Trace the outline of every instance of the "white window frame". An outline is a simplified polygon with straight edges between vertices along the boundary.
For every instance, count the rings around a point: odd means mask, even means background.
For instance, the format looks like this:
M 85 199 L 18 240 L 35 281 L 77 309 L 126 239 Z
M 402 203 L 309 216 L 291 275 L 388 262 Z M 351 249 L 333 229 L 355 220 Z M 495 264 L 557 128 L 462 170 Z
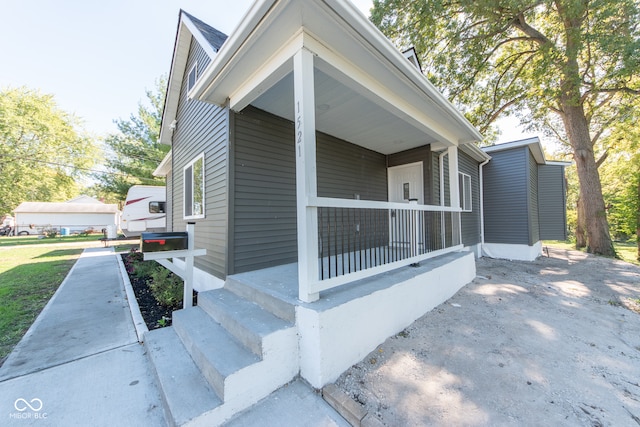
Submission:
M 198 68 L 197 65 L 198 65 L 197 61 L 196 61 L 189 71 L 187 77 L 187 85 L 188 91 L 192 91 L 191 90 L 195 85 L 197 81 L 198 75 L 197 70 L 198 72 Z M 192 79 L 192 72 L 193 74 L 193 82 Z
M 183 207 L 183 215 L 184 219 L 192 219 L 205 218 L 205 192 L 205 162 L 204 153 L 202 153 L 196 157 L 183 168 L 183 198 L 184 202 Z M 197 208 L 194 195 L 196 188 L 196 178 L 194 175 L 194 166 L 198 161 L 202 161 L 201 189 L 202 193 L 201 197 L 202 199 L 200 211 Z
M 473 197 L 472 192 L 472 181 L 471 176 L 462 172 L 458 172 L 459 180 L 460 202 L 462 212 L 472 212 L 473 205 L 472 201 Z M 466 199 L 468 195 L 468 200 Z M 467 200 L 468 202 L 468 207 L 467 204 Z

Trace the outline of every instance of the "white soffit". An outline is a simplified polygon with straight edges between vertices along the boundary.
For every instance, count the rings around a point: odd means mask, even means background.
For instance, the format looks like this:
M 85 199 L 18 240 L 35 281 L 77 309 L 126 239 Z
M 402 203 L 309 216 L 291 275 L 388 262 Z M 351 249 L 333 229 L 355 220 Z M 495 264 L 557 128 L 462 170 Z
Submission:
M 290 45 L 301 30 L 312 37 L 303 39 L 310 42 L 310 49 L 331 66 L 326 72 L 333 68 L 345 73 L 347 80 L 338 82 L 366 98 L 363 104 L 372 103 L 395 115 L 408 126 L 417 128 L 404 131 L 409 135 L 419 128 L 423 132 L 428 128 L 430 135 L 422 135 L 422 144 L 429 143 L 428 138 L 437 138 L 448 145 L 481 140 L 481 135 L 427 80 L 350 2 L 331 0 L 262 0 L 256 2 L 204 72 L 191 94 L 199 99 L 222 105 L 235 94 L 242 93 L 247 99 L 237 105 L 246 105 L 249 98 L 252 102 L 269 89 L 273 90 L 289 70 L 281 55 L 274 63 L 273 58 L 285 46 Z M 349 117 L 360 130 L 364 129 L 364 123 L 357 123 L 362 114 Z M 261 88 L 257 76 L 262 74 L 267 81 Z M 267 82 L 268 66 L 276 75 Z M 316 67 L 323 62 L 316 59 Z M 246 84 L 253 80 L 252 84 L 245 88 Z M 345 71 L 343 65 L 348 66 L 349 70 Z

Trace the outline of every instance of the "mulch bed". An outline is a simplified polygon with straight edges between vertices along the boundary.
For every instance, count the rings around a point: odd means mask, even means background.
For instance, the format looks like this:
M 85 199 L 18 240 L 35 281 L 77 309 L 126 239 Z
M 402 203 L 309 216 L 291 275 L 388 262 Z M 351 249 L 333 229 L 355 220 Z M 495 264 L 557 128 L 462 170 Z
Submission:
M 133 290 L 140 309 L 141 314 L 149 330 L 157 329 L 162 327 L 171 326 L 172 322 L 172 312 L 183 307 L 181 305 L 176 308 L 163 306 L 156 300 L 147 283 L 150 279 L 148 277 L 138 278 L 128 273 Z M 126 254 L 122 254 L 121 256 L 127 272 L 131 270 L 129 261 Z M 193 294 L 194 305 L 197 305 L 197 293 L 195 290 Z

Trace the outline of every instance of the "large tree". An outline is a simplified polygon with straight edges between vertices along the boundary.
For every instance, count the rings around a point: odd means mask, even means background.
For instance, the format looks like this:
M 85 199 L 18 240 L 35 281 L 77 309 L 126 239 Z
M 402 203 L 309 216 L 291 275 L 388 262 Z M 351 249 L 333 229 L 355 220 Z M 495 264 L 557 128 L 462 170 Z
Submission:
M 23 201 L 64 201 L 78 195 L 79 188 L 75 180 L 88 174 L 87 170 L 93 166 L 96 155 L 96 148 L 93 141 L 76 130 L 77 126 L 76 120 L 57 106 L 53 97 L 24 87 L 0 90 L 0 216 L 10 213 Z
M 100 183 L 101 194 L 107 198 L 117 201 L 125 201 L 128 189 L 133 185 L 139 184 L 150 185 L 165 185 L 164 178 L 153 177 L 153 173 L 171 147 L 158 142 L 166 89 L 166 78 L 161 78 L 156 81 L 156 87 L 152 90 L 146 90 L 146 103 L 139 102 L 137 114 L 131 114 L 128 120 L 119 119 L 115 122 L 120 132 L 109 135 L 105 140 L 108 152 L 106 164 L 107 172 L 96 176 Z
M 639 4 L 636 0 L 375 0 L 371 19 L 384 33 L 402 47 L 416 46 L 428 77 L 483 131 L 487 131 L 499 117 L 515 113 L 524 124 L 536 129 L 547 131 L 568 142 L 577 170 L 589 251 L 606 255 L 614 255 L 607 221 L 596 157 L 597 145 L 619 113 L 640 93 L 639 67 L 640 47 L 638 32 Z

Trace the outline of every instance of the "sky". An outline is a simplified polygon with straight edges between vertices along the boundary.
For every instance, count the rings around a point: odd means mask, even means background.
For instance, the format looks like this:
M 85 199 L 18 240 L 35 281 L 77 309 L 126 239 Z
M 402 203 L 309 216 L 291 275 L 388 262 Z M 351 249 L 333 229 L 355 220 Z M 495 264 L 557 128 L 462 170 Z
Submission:
M 116 131 L 114 119 L 126 119 L 137 111 L 139 102 L 145 99 L 145 90 L 154 89 L 156 78 L 169 73 L 179 14 L 181 8 L 228 35 L 233 31 L 254 0 L 114 0 L 104 1 L 80 0 L 0 0 L 0 5 L 4 18 L 0 28 L 0 88 L 25 86 L 54 96 L 60 108 L 80 119 L 86 132 L 98 137 Z M 373 0 L 351 0 L 367 17 Z

